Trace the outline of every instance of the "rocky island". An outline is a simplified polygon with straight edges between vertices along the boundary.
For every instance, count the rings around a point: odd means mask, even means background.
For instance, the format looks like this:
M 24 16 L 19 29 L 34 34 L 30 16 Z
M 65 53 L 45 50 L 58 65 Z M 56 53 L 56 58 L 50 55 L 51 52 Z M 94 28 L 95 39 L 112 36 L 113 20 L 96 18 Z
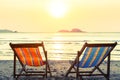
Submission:
M 0 32 L 1 33 L 16 33 L 18 31 L 14 31 L 5 29 L 1 29 Z
M 57 32 L 85 32 L 77 28 L 73 28 L 72 30 L 60 30 Z

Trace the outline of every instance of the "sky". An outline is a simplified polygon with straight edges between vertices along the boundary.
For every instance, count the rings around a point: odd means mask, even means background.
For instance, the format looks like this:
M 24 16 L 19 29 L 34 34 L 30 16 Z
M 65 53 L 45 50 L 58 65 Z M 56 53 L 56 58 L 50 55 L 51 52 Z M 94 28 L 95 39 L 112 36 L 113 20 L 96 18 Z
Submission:
M 0 29 L 7 29 L 15 31 L 24 32 L 56 32 L 60 30 L 70 30 L 74 28 L 77 28 L 87 32 L 120 32 L 120 0 L 0 0 Z

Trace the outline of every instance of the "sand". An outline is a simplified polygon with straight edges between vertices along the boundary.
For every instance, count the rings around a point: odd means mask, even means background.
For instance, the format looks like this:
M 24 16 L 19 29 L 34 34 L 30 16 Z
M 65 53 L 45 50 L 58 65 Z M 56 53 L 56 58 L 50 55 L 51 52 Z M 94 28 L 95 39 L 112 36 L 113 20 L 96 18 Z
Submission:
M 74 74 L 71 75 L 71 74 L 66 78 L 63 76 L 67 73 L 66 72 L 70 66 L 69 61 L 50 61 L 50 66 L 52 73 L 53 76 L 51 77 L 47 76 L 49 77 L 46 79 L 33 77 L 29 76 L 31 77 L 21 77 L 18 79 L 23 80 L 76 80 L 76 78 Z M 11 60 L 0 60 L 0 80 L 14 80 L 13 75 L 13 61 Z M 120 61 L 111 61 L 110 76 L 110 80 L 120 80 Z M 82 80 L 107 80 L 103 77 L 84 77 L 84 79 Z M 106 64 L 105 62 L 100 66 L 102 69 L 102 70 L 106 71 Z M 22 67 L 18 64 L 20 63 L 17 63 L 18 67 Z

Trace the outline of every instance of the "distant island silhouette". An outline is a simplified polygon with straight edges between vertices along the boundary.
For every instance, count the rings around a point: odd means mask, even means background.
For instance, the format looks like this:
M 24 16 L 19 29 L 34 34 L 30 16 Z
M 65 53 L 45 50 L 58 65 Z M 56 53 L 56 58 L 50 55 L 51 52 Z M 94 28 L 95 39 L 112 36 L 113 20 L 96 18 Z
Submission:
M 69 31 L 70 30 L 60 30 L 57 32 L 86 32 L 84 31 L 83 31 L 77 28 L 73 28 L 73 29 Z
M 18 31 L 14 31 L 5 29 L 0 29 L 0 33 L 16 33 Z

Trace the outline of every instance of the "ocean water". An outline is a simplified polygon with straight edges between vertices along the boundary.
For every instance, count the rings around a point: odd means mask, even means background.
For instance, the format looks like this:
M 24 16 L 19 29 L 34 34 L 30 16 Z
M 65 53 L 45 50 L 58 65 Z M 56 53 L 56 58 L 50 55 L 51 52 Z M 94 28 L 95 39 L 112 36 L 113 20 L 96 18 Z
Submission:
M 111 32 L 107 33 L 108 32 L 104 33 L 100 33 L 94 32 L 95 33 L 90 32 L 92 33 L 88 32 L 90 33 L 0 33 L 0 60 L 12 60 L 13 58 L 13 52 L 10 47 L 9 44 L 10 42 L 15 43 L 26 43 L 39 42 L 44 41 L 45 47 L 48 53 L 48 59 L 51 60 L 72 60 L 76 57 L 77 51 L 79 51 L 84 43 L 87 42 L 91 42 L 89 43 L 97 42 L 95 43 L 99 42 L 101 43 L 108 42 L 118 42 L 117 46 L 115 48 L 112 52 L 111 55 L 112 53 L 111 59 L 114 60 L 120 60 L 120 33 L 109 33 Z

